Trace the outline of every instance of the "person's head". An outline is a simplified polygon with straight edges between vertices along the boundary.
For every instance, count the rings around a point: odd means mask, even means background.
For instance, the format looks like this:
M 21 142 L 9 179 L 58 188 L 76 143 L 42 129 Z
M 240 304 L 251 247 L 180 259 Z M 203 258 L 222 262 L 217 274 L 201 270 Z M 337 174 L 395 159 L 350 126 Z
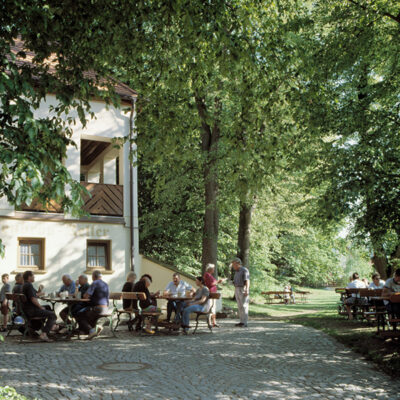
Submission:
M 393 278 L 396 283 L 400 283 L 400 268 L 397 268 L 394 273 L 394 274 Z
M 175 285 L 178 286 L 179 282 L 180 282 L 181 278 L 179 273 L 174 273 L 172 277 L 172 280 Z
M 146 278 L 151 282 L 152 282 L 152 278 L 151 275 L 147 274 L 145 274 L 141 276 L 140 280 L 144 280 L 142 279 Z
M 137 276 L 135 272 L 132 271 L 128 273 L 126 278 L 127 282 L 133 283 L 136 280 Z
M 17 273 L 15 276 L 15 282 L 18 284 L 22 284 L 23 282 L 23 274 L 21 273 Z
M 26 282 L 32 282 L 30 283 L 34 282 L 35 279 L 34 274 L 32 271 L 28 270 L 23 273 L 23 280 Z
M 202 276 L 198 276 L 197 278 L 196 276 L 196 285 L 200 287 L 204 285 L 204 278 Z
M 92 273 L 92 280 L 95 281 L 101 279 L 102 279 L 102 274 L 100 270 L 94 270 Z
M 375 285 L 379 285 L 380 281 L 380 277 L 381 278 L 379 273 L 374 273 L 372 276 L 372 280 Z
M 6 273 L 2 275 L 2 281 L 4 284 L 8 283 L 9 279 L 9 275 Z
M 151 279 L 148 275 L 144 275 L 141 280 L 144 281 L 147 288 L 151 285 L 152 280 Z
M 68 274 L 64 274 L 62 277 L 62 282 L 63 282 L 65 286 L 70 286 L 73 281 L 72 280 L 71 276 Z
M 356 271 L 354 274 L 353 272 L 352 279 L 355 280 L 359 279 L 359 275 Z
M 211 263 L 208 263 L 206 266 L 206 272 L 211 273 L 209 274 L 213 274 L 215 270 L 215 265 Z
M 78 277 L 78 282 L 80 286 L 84 285 L 88 283 L 88 279 L 87 275 L 83 274 Z
M 240 258 L 237 257 L 233 259 L 231 263 L 232 267 L 235 271 L 239 270 L 242 265 L 242 262 Z

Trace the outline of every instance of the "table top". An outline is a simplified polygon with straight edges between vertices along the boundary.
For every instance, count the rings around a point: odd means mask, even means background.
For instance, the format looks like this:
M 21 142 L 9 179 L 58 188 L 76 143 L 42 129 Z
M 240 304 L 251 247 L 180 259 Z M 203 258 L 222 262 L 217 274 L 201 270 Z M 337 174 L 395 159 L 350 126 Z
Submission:
M 160 296 L 156 296 L 157 299 L 163 299 L 168 300 L 181 301 L 192 300 L 195 298 L 193 297 L 188 297 L 184 296 L 184 297 L 179 296 L 175 297 L 170 295 L 171 296 L 167 296 L 161 295 Z
M 45 296 L 39 298 L 42 300 L 52 302 L 70 303 L 79 302 L 88 302 L 91 300 L 82 298 L 81 299 L 75 298 L 65 298 L 65 299 L 58 297 L 53 298 Z

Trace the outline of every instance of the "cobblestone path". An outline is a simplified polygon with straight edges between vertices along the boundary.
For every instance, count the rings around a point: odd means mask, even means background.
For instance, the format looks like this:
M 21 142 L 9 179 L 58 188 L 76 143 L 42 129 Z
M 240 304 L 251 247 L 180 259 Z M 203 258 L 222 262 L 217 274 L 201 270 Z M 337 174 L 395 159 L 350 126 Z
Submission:
M 400 399 L 400 386 L 385 375 L 376 371 L 372 365 L 321 332 L 301 326 L 269 321 L 252 321 L 247 329 L 233 328 L 234 321 L 222 321 L 222 327 L 211 334 L 203 330 L 196 335 L 143 337 L 134 336 L 121 327 L 117 338 L 107 337 L 107 328 L 102 336 L 92 341 L 82 341 L 43 343 L 19 343 L 15 340 L 7 340 L 5 344 L 0 346 L 0 386 L 10 385 L 29 398 L 52 399 L 269 399 Z

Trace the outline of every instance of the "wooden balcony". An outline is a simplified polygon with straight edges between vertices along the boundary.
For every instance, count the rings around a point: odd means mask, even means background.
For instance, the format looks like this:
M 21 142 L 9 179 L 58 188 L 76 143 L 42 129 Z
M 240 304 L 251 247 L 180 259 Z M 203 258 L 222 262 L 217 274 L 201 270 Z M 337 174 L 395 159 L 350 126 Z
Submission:
M 91 196 L 85 196 L 84 199 L 85 203 L 84 210 L 92 215 L 111 216 L 123 216 L 123 186 L 119 185 L 103 184 L 85 182 L 81 182 L 81 185 L 87 189 Z M 46 207 L 42 206 L 38 201 L 34 200 L 29 206 L 25 204 L 21 205 L 20 210 L 25 211 L 59 213 L 63 212 L 61 205 L 52 200 L 48 202 Z
M 123 216 L 123 186 L 119 185 L 90 183 L 88 182 L 81 182 L 81 185 L 87 189 L 91 195 L 91 197 L 84 197 L 85 203 L 84 210 L 93 215 L 116 216 Z

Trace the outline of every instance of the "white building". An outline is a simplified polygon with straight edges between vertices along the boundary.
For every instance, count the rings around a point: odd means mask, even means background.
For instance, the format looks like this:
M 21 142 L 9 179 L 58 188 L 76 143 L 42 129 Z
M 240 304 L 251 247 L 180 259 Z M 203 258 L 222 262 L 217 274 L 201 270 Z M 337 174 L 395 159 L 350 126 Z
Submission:
M 82 273 L 90 275 L 94 269 L 101 269 L 112 291 L 120 291 L 127 272 L 134 269 L 138 276 L 145 272 L 153 274 L 153 286 L 155 290 L 163 288 L 171 278 L 172 272 L 168 267 L 139 256 L 137 169 L 128 159 L 131 150 L 128 141 L 117 149 L 111 141 L 121 139 L 130 134 L 130 127 L 134 122 L 134 116 L 130 110 L 137 93 L 122 83 L 116 83 L 115 90 L 120 97 L 123 108 L 108 106 L 102 101 L 93 99 L 90 103 L 94 117 L 83 128 L 78 119 L 73 131 L 73 140 L 77 146 L 68 148 L 65 165 L 73 178 L 81 183 L 91 193 L 91 197 L 85 200 L 85 209 L 91 216 L 77 219 L 65 214 L 57 204 L 51 203 L 46 211 L 40 204 L 34 202 L 29 206 L 25 205 L 17 209 L 4 198 L 0 198 L 0 237 L 5 247 L 5 257 L 0 259 L 0 273 L 8 273 L 12 275 L 29 269 L 35 272 L 37 282 L 44 284 L 47 292 L 55 290 L 60 287 L 62 274 L 68 273 L 75 279 Z M 56 102 L 55 96 L 49 94 L 36 113 L 37 117 L 48 115 L 50 106 Z M 128 107 L 129 111 L 122 111 Z

